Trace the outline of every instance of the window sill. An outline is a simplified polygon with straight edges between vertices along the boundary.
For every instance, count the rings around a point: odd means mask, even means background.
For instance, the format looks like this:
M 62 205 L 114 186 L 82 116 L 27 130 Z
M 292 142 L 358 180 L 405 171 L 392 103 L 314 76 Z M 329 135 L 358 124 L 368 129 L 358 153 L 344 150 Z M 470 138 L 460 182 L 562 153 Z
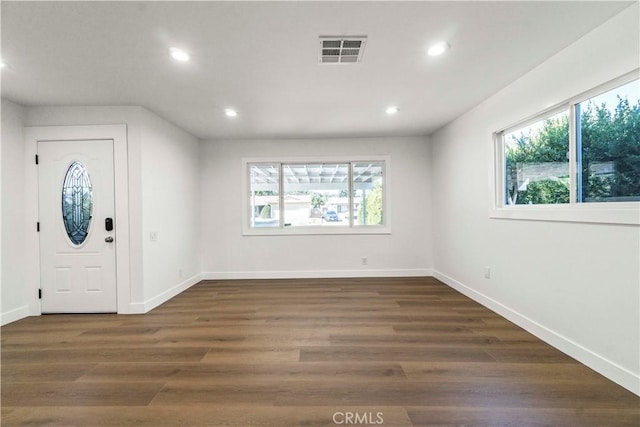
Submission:
M 615 206 L 605 203 L 598 203 L 578 205 L 523 205 L 494 208 L 490 213 L 490 218 L 499 219 L 525 220 L 542 221 L 587 223 L 604 224 L 640 225 L 640 203 L 636 202 L 629 203 L 616 203 Z
M 243 236 L 271 236 L 294 235 L 370 235 L 391 234 L 391 228 L 382 226 L 378 227 L 374 226 L 360 227 L 335 226 L 333 227 L 311 227 L 279 228 L 248 228 L 243 229 Z

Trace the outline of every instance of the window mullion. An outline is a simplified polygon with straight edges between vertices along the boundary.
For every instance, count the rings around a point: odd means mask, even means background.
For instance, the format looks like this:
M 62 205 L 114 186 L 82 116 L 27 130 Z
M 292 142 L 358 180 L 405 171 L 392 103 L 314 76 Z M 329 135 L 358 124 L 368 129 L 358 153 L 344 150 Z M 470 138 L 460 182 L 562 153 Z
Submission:
M 353 163 L 349 161 L 348 166 L 348 209 L 349 227 L 351 228 L 354 226 L 353 221 L 353 205 L 354 207 L 353 200 Z
M 570 105 L 569 130 L 569 183 L 570 197 L 569 204 L 576 204 L 578 199 L 578 193 L 577 189 L 578 183 L 577 179 L 578 175 L 577 170 L 578 165 L 577 162 L 577 126 L 576 128 L 577 113 L 575 104 Z
M 505 179 L 506 175 L 506 164 L 504 142 L 504 132 L 501 132 L 494 135 L 494 161 L 495 169 L 493 186 L 496 190 L 496 192 L 493 203 L 494 208 L 499 207 L 503 207 L 507 205 L 506 198 L 506 183 Z
M 284 212 L 285 208 L 284 201 L 284 168 L 282 163 L 279 163 L 279 184 L 278 182 L 279 188 L 279 228 L 284 228 Z
M 575 114 L 575 134 L 576 142 L 575 146 L 576 152 L 576 187 L 577 195 L 576 199 L 577 203 L 583 203 L 583 163 L 582 156 L 583 158 L 582 141 L 581 114 L 582 114 L 580 104 L 574 104 Z

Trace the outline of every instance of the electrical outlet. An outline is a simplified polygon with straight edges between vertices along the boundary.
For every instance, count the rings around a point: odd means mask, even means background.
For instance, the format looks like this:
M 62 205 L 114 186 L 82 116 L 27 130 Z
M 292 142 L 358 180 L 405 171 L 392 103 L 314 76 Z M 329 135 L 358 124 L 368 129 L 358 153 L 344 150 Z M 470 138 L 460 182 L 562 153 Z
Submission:
M 153 231 L 149 233 L 149 240 L 152 242 L 156 242 L 158 238 L 157 232 Z
M 490 267 L 484 267 L 484 276 L 486 279 L 490 279 L 491 277 L 491 271 Z
M 368 265 L 368 261 L 367 257 L 362 257 L 361 262 L 362 265 Z
M 182 269 L 178 269 L 178 277 L 181 278 L 183 277 L 183 271 Z

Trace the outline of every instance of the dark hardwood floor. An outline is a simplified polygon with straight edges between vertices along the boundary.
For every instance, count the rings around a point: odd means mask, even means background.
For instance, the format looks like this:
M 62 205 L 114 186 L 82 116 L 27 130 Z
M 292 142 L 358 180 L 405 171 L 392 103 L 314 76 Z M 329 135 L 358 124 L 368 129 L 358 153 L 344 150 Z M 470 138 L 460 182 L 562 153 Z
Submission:
M 2 426 L 26 425 L 91 426 L 327 426 L 372 425 L 393 426 L 640 426 L 640 398 L 431 277 L 388 279 L 275 280 L 261 281 L 204 281 L 146 315 L 50 315 L 24 319 L 1 328 Z

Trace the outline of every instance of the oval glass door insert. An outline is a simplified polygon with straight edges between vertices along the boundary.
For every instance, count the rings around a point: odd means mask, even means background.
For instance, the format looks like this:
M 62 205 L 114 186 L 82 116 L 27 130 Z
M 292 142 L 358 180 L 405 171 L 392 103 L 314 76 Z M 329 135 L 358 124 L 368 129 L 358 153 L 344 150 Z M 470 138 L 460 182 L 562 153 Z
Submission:
M 92 202 L 92 184 L 88 173 L 84 165 L 78 162 L 74 162 L 70 166 L 65 176 L 62 191 L 62 216 L 66 232 L 72 243 L 76 245 L 80 245 L 86 240 L 91 220 L 93 203 Z

